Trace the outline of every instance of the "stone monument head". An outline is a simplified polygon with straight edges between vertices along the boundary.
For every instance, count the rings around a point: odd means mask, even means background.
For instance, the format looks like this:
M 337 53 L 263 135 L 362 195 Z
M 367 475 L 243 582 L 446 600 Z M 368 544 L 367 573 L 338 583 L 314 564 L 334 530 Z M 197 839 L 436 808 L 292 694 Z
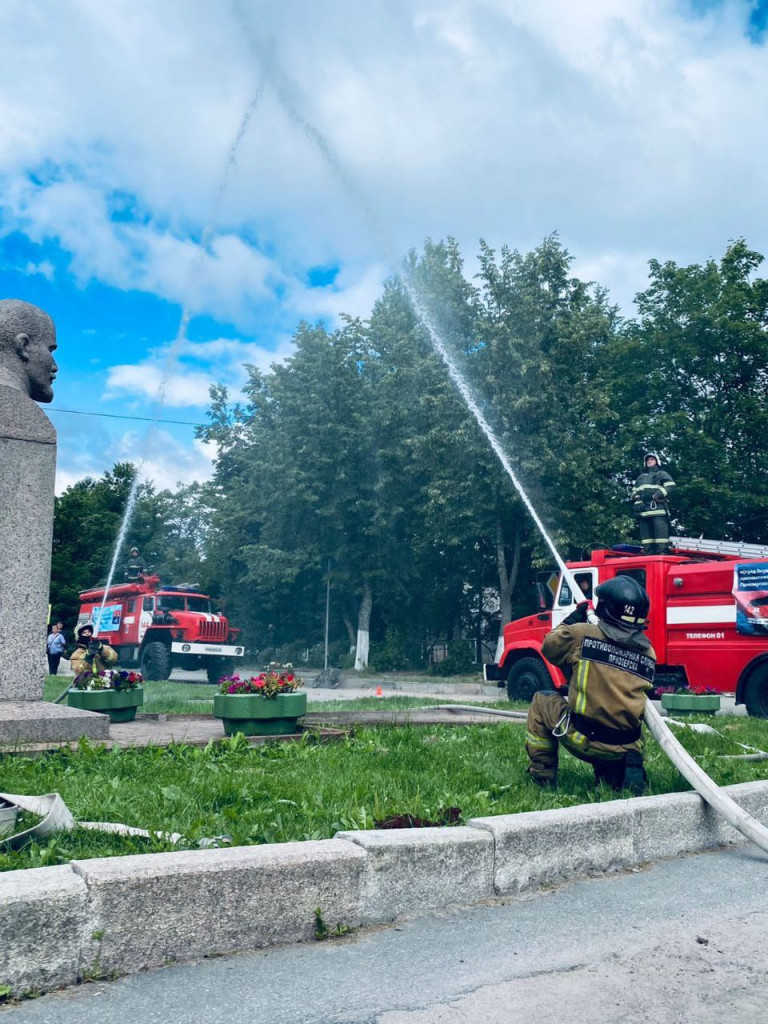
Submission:
M 20 300 L 0 300 L 0 386 L 12 387 L 25 393 L 36 402 L 49 403 L 53 398 L 52 384 L 58 368 L 52 353 L 57 348 L 55 327 L 51 318 L 37 306 Z

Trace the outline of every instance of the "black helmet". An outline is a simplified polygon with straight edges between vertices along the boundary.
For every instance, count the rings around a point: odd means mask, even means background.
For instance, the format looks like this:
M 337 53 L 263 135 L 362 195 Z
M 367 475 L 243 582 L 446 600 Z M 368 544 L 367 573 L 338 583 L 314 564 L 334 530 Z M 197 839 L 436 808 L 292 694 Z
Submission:
M 645 590 L 637 580 L 629 576 L 619 575 L 597 586 L 595 593 L 597 598 L 595 609 L 598 618 L 615 625 L 633 629 L 645 627 L 649 610 L 649 599 Z

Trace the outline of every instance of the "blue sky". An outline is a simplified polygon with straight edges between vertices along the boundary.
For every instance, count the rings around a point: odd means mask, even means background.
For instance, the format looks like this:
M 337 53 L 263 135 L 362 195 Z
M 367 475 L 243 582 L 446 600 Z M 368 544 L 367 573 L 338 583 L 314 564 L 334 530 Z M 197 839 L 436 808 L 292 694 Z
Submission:
M 768 215 L 765 210 L 768 0 L 446 0 L 438 5 L 424 0 L 284 0 L 280 5 L 205 0 L 3 0 L 0 20 L 0 296 L 26 298 L 52 313 L 58 327 L 61 367 L 50 415 L 59 433 L 59 490 L 86 474 L 100 474 L 119 459 L 143 460 L 145 474 L 160 488 L 207 477 L 212 459 L 186 424 L 161 423 L 152 437 L 141 417 L 151 416 L 160 380 L 171 372 L 161 420 L 202 422 L 209 385 L 219 381 L 238 393 L 247 361 L 265 368 L 290 355 L 292 332 L 301 317 L 334 324 L 341 312 L 365 316 L 389 267 L 360 214 L 280 99 L 286 81 L 300 113 L 322 132 L 351 180 L 386 227 L 395 253 L 450 234 L 459 239 L 471 275 L 479 238 L 526 249 L 555 229 L 577 258 L 576 272 L 605 284 L 629 313 L 651 257 L 689 262 L 720 256 L 730 238 L 741 236 L 768 254 Z M 172 350 L 184 307 L 191 317 L 185 342 Z M 252 108 L 234 164 L 227 161 L 248 107 Z

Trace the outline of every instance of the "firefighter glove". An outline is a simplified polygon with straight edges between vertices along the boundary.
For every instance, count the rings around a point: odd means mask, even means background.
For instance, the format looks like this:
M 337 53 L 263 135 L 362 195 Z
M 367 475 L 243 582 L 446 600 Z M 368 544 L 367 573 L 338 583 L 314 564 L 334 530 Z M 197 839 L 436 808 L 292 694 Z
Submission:
M 587 612 L 588 614 L 589 602 L 587 601 L 581 601 L 576 607 L 563 621 L 562 625 L 571 625 L 579 623 L 586 623 L 588 620 Z
M 102 643 L 96 640 L 92 640 L 88 645 L 88 651 L 87 658 L 92 661 L 95 656 L 101 651 L 102 647 Z

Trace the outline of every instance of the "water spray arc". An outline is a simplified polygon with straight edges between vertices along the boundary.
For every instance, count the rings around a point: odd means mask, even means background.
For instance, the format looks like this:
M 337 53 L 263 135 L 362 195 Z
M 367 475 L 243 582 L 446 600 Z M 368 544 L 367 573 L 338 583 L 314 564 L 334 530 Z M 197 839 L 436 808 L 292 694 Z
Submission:
M 268 82 L 287 116 L 316 149 L 344 192 L 360 213 L 374 241 L 382 252 L 388 264 L 394 268 L 397 264 L 395 247 L 359 186 L 348 173 L 328 140 L 304 113 L 305 103 L 298 88 L 278 64 L 272 40 L 260 37 L 254 30 L 244 12 L 240 0 L 233 0 L 233 11 Z M 453 382 L 500 462 L 537 527 L 573 593 L 578 593 L 577 583 L 561 556 L 517 476 L 502 446 L 484 415 L 469 384 L 463 376 L 412 281 L 405 275 L 401 279 L 416 317 L 428 334 L 433 348 L 442 359 Z
M 390 265 L 395 266 L 394 249 L 363 193 L 341 163 L 329 142 L 303 112 L 305 105 L 296 86 L 277 63 L 273 45 L 258 37 L 246 16 L 239 0 L 232 0 L 233 11 L 267 80 L 290 121 L 295 124 L 320 153 L 328 168 L 361 214 L 373 238 L 380 246 Z M 403 281 L 415 314 L 427 332 L 434 349 L 442 359 L 453 382 L 502 465 L 550 551 L 573 595 L 579 592 L 578 586 L 513 469 L 504 449 L 488 423 L 467 382 L 460 371 L 412 282 L 407 279 Z M 720 790 L 687 753 L 649 700 L 644 717 L 650 731 L 675 766 L 702 797 L 734 827 L 762 849 L 768 852 L 768 830 Z M 590 621 L 596 621 L 596 616 L 590 610 Z
M 240 120 L 237 131 L 229 147 L 209 220 L 203 231 L 198 248 L 189 266 L 188 277 L 192 284 L 212 237 L 221 202 L 229 184 L 236 165 L 239 151 L 264 92 L 265 80 L 263 76 Z M 192 314 L 188 300 L 183 304 L 178 330 L 164 360 L 160 384 L 152 405 L 150 417 L 151 421 L 144 438 L 144 449 L 148 448 L 164 406 L 174 367 L 187 336 L 187 331 Z M 94 636 L 98 635 L 103 612 L 106 606 L 118 562 L 136 506 L 142 469 L 145 461 L 143 456 L 139 461 L 128 495 L 108 574 L 103 598 L 100 606 L 98 619 L 94 625 Z

